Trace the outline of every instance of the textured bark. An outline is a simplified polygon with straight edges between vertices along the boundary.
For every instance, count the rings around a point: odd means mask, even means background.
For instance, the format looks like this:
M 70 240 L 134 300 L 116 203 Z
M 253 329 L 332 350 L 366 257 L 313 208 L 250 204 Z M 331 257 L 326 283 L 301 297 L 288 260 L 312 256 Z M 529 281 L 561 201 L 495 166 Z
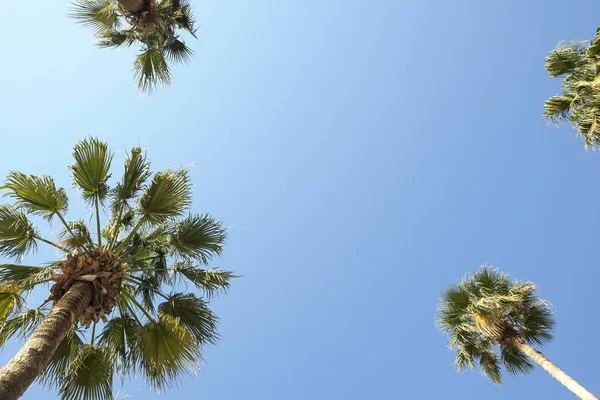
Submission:
M 581 399 L 586 400 L 598 400 L 598 398 L 588 391 L 572 378 L 552 363 L 541 353 L 524 343 L 517 342 L 517 345 L 523 353 L 524 353 L 559 382 Z
M 142 8 L 144 4 L 144 0 L 117 0 L 128 12 L 134 14 L 140 11 Z
M 20 350 L 5 366 L 0 369 L 0 400 L 14 400 L 20 397 L 43 370 L 54 354 L 57 348 L 69 331 L 71 327 L 90 302 L 93 294 L 91 283 L 83 282 L 78 282 L 70 288 L 66 294 L 53 306 L 49 313 L 35 330 L 31 336 Z

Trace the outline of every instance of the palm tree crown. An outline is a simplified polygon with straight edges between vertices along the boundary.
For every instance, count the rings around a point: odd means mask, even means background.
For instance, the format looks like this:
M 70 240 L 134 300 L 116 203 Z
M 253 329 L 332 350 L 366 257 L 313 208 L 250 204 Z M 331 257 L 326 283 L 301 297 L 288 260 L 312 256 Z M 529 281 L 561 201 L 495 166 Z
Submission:
M 75 186 L 97 216 L 89 228 L 83 220 L 67 220 L 68 200 L 65 189 L 57 188 L 52 177 L 10 172 L 2 188 L 15 203 L 0 205 L 0 254 L 19 260 L 42 243 L 53 246 L 61 256 L 55 262 L 40 266 L 0 264 L 0 346 L 12 338 L 24 338 L 30 335 L 47 314 L 50 302 L 56 302 L 77 282 L 90 282 L 93 292 L 92 300 L 60 345 L 38 380 L 42 383 L 58 390 L 62 399 L 111 399 L 113 377 L 140 374 L 145 377 L 150 387 L 158 390 L 179 382 L 181 378 L 197 370 L 203 346 L 217 340 L 217 318 L 207 305 L 210 297 L 228 288 L 234 275 L 228 271 L 202 268 L 214 257 L 220 255 L 227 231 L 209 215 L 186 214 L 191 204 L 191 182 L 187 169 L 169 170 L 151 174 L 145 151 L 136 146 L 126 156 L 122 178 L 113 186 L 108 185 L 113 154 L 106 143 L 94 138 L 87 138 L 76 145 L 73 152 L 74 162 L 70 168 Z M 29 219 L 29 215 L 39 215 L 49 221 L 58 220 L 62 226 L 55 240 L 45 238 Z M 35 286 L 52 284 L 49 299 L 41 305 L 29 307 L 25 297 Z M 104 228 L 100 217 L 104 209 L 110 212 Z
M 438 310 L 438 327 L 449 335 L 449 348 L 456 350 L 456 364 L 459 371 L 463 371 L 466 366 L 474 370 L 478 364 L 480 370 L 497 384 L 501 383 L 500 363 L 503 364 L 508 372 L 514 374 L 523 374 L 529 372 L 534 366 L 519 348 L 518 343 L 542 344 L 552 339 L 553 316 L 547 303 L 536 296 L 536 286 L 529 282 L 514 281 L 510 276 L 484 265 L 479 271 L 465 278 L 457 285 L 450 286 L 442 293 Z M 494 349 L 499 348 L 499 354 Z
M 98 40 L 98 44 L 101 48 L 140 45 L 140 50 L 133 64 L 133 70 L 139 89 L 143 91 L 150 91 L 159 84 L 169 85 L 171 81 L 171 72 L 170 63 L 187 63 L 192 55 L 192 51 L 180 36 L 180 31 L 186 31 L 194 37 L 196 31 L 191 7 L 186 0 L 76 0 L 73 6 L 72 16 L 82 24 L 92 29 Z
M 575 127 L 583 139 L 586 148 L 594 150 L 600 146 L 600 93 L 599 89 L 600 81 L 600 27 L 593 38 L 586 47 L 586 42 L 575 42 L 561 43 L 547 55 L 545 62 L 545 66 L 551 77 L 563 77 L 562 93 L 549 98 L 545 103 L 545 109 L 544 116 L 553 122 L 568 121 Z

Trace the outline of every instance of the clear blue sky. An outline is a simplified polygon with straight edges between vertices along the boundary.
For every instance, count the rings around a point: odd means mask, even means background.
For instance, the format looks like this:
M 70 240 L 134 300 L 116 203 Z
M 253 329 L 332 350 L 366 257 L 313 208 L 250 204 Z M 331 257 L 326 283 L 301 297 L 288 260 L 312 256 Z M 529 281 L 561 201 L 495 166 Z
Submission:
M 562 39 L 590 38 L 600 22 L 598 3 L 591 1 L 398 1 L 193 1 L 201 27 L 192 65 L 174 70 L 174 87 L 140 98 L 129 71 L 134 52 L 99 50 L 92 45 L 91 35 L 66 18 L 68 1 L 8 1 L 0 8 L 3 61 L 0 65 L 0 131 L 2 135 L 1 176 L 11 169 L 52 174 L 62 185 L 71 186 L 67 170 L 72 145 L 87 134 L 99 135 L 120 152 L 140 142 L 147 147 L 157 169 L 194 163 L 195 211 L 211 213 L 232 228 L 224 256 L 217 264 L 243 275 L 213 306 L 221 318 L 222 342 L 207 349 L 202 374 L 159 398 L 228 400 L 301 399 L 571 399 L 571 394 L 539 369 L 528 377 L 507 378 L 502 389 L 475 373 L 456 374 L 445 338 L 434 326 L 437 295 L 442 288 L 487 261 L 522 279 L 535 281 L 556 310 L 556 340 L 543 349 L 549 358 L 591 390 L 600 393 L 596 359 L 600 356 L 597 338 L 599 241 L 600 155 L 587 152 L 571 127 L 549 128 L 541 116 L 544 99 L 558 92 L 560 81 L 549 79 L 543 68 L 544 54 Z M 158 399 L 138 382 L 123 387 L 135 399 Z M 23 399 L 55 399 L 56 394 L 32 387 Z M 71 216 L 82 213 L 82 203 L 72 193 Z M 18 348 L 13 344 L 3 350 L 0 360 L 3 364 Z M 53 253 L 43 248 L 32 261 L 47 261 Z

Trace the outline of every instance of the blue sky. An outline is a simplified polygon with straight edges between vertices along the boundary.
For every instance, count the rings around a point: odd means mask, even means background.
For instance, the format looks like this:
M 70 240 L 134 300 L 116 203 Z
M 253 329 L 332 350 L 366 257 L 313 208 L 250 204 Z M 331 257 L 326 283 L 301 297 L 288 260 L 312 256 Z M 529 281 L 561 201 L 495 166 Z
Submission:
M 495 399 L 571 399 L 571 394 L 539 369 L 527 377 L 508 377 L 500 389 L 475 372 L 457 375 L 445 337 L 434 327 L 437 294 L 446 286 L 486 261 L 522 279 L 535 281 L 557 312 L 556 340 L 543 349 L 547 356 L 590 390 L 600 394 L 595 362 L 599 355 L 597 333 L 598 229 L 596 203 L 600 197 L 600 156 L 585 151 L 573 128 L 548 126 L 541 116 L 544 99 L 558 92 L 560 82 L 549 78 L 543 68 L 543 57 L 559 40 L 591 38 L 599 22 L 596 2 L 522 1 L 312 1 L 193 1 L 200 25 L 199 40 L 191 43 L 196 54 L 191 65 L 175 69 L 173 86 L 146 97 L 138 95 L 130 72 L 133 50 L 110 51 L 94 48 L 90 34 L 66 18 L 68 1 L 6 2 L 0 10 L 4 60 L 0 65 L 0 131 L 2 135 L 1 175 L 12 169 L 53 175 L 61 185 L 71 187 L 67 167 L 73 143 L 89 134 L 108 140 L 121 162 L 124 149 L 140 143 L 147 147 L 155 169 L 193 164 L 196 212 L 209 212 L 232 228 L 224 256 L 216 264 L 242 275 L 227 294 L 212 302 L 221 319 L 222 342 L 207 349 L 202 374 L 159 397 L 140 382 L 126 383 L 123 390 L 135 398 L 224 399 Z M 32 387 L 23 399 L 55 399 L 57 394 Z M 86 212 L 72 190 L 71 217 Z M 42 248 L 31 262 L 51 260 L 53 251 Z M 11 343 L 0 356 L 4 364 L 19 347 Z

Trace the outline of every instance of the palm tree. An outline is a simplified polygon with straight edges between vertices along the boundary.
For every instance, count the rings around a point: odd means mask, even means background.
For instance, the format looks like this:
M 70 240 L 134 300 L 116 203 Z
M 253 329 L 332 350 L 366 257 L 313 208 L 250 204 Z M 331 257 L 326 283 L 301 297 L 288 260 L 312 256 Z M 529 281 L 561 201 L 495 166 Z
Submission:
M 0 399 L 10 400 L 19 398 L 34 380 L 59 391 L 62 400 L 111 398 L 113 375 L 143 374 L 151 388 L 159 390 L 175 383 L 198 368 L 203 346 L 217 340 L 217 316 L 209 309 L 207 300 L 228 288 L 234 275 L 228 271 L 201 268 L 221 252 L 227 231 L 209 215 L 184 214 L 191 204 L 191 184 L 188 170 L 168 170 L 151 174 L 145 151 L 136 146 L 125 157 L 123 178 L 113 187 L 108 186 L 113 155 L 106 143 L 94 138 L 87 138 L 74 146 L 74 164 L 70 167 L 75 185 L 96 216 L 89 228 L 83 220 L 67 220 L 68 200 L 65 189 L 56 187 L 52 177 L 10 172 L 2 188 L 15 203 L 0 205 L 0 253 L 16 259 L 17 264 L 0 264 L 0 346 L 12 338 L 28 338 L 24 346 L 8 364 L 0 369 Z M 36 249 L 39 243 L 53 246 L 59 255 L 58 260 L 47 265 L 29 266 L 18 264 L 24 255 Z M 55 240 L 45 238 L 28 218 L 36 214 L 49 221 L 58 220 L 62 227 Z M 25 297 L 36 286 L 53 283 L 48 300 L 34 307 L 28 307 Z M 107 225 L 101 226 L 102 210 L 110 211 Z
M 561 43 L 549 53 L 545 60 L 545 66 L 551 77 L 563 77 L 562 93 L 549 98 L 545 103 L 544 117 L 553 122 L 568 121 L 574 126 L 583 139 L 586 148 L 594 150 L 600 146 L 600 30 L 599 27 L 594 38 L 586 47 L 586 42 L 573 42 Z
M 140 45 L 140 50 L 133 64 L 134 73 L 140 91 L 150 91 L 160 84 L 170 85 L 171 79 L 170 63 L 186 63 L 191 59 L 192 51 L 178 33 L 185 30 L 195 38 L 194 19 L 190 5 L 184 0 L 75 0 L 71 15 L 79 22 L 92 29 L 101 48 Z
M 456 350 L 456 364 L 459 371 L 463 371 L 467 366 L 473 370 L 478 365 L 481 372 L 497 384 L 501 384 L 500 362 L 510 374 L 525 374 L 533 369 L 532 360 L 581 399 L 592 400 L 597 398 L 547 359 L 543 354 L 530 346 L 534 344 L 541 345 L 552 339 L 553 317 L 547 302 L 537 297 L 536 293 L 537 289 L 534 283 L 515 281 L 508 275 L 483 265 L 479 271 L 465 278 L 457 285 L 452 285 L 445 290 L 441 296 L 438 312 L 438 327 L 449 335 L 449 347 Z M 497 346 L 498 351 L 493 350 Z

